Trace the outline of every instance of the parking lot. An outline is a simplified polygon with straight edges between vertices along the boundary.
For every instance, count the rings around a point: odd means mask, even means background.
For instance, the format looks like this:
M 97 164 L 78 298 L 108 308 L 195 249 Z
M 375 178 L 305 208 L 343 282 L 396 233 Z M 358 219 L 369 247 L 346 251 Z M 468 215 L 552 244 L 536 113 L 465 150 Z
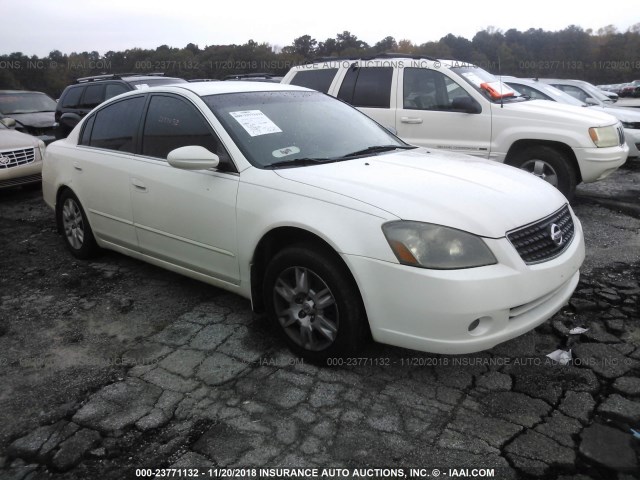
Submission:
M 310 365 L 292 356 L 264 319 L 252 314 L 248 300 L 112 252 L 105 252 L 97 261 L 81 262 L 67 253 L 39 189 L 0 190 L 0 383 L 0 478 L 33 479 L 136 478 L 136 469 L 233 467 L 238 468 L 422 468 L 452 476 L 450 469 L 494 469 L 496 478 L 595 479 L 632 479 L 640 467 L 640 422 L 640 162 L 636 158 L 603 182 L 579 187 L 574 208 L 583 225 L 588 250 L 581 281 L 569 305 L 536 330 L 484 353 L 462 356 L 431 355 L 372 343 L 359 358 L 346 359 L 331 367 Z M 562 366 L 545 356 L 558 349 L 572 352 L 572 361 Z M 587 329 L 584 333 L 568 333 L 577 326 Z

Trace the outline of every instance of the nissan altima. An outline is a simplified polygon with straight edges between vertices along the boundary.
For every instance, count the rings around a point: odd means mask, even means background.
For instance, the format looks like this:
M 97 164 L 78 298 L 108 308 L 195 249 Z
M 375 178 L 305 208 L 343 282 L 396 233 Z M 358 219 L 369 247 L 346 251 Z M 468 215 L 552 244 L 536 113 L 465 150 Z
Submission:
M 98 106 L 79 123 L 67 138 L 47 147 L 43 170 L 43 197 L 53 211 L 66 246 L 73 256 L 86 260 L 105 247 L 250 298 L 255 312 L 266 312 L 293 351 L 312 361 L 353 354 L 368 337 L 383 343 L 430 352 L 456 354 L 484 350 L 529 331 L 552 316 L 568 301 L 578 282 L 585 249 L 581 225 L 564 196 L 547 183 L 526 172 L 491 161 L 408 145 L 355 109 L 325 94 L 294 86 L 252 82 L 205 82 L 156 87 L 125 93 Z

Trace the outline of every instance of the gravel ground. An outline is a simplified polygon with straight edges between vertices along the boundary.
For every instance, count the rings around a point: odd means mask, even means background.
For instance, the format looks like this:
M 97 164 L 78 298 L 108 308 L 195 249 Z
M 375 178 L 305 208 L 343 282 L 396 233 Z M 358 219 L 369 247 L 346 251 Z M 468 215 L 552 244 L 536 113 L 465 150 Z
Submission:
M 38 189 L 0 191 L 0 415 L 0 479 L 109 479 L 136 478 L 135 468 L 325 468 L 411 468 L 440 469 L 445 477 L 456 474 L 448 469 L 495 468 L 496 478 L 593 479 L 630 479 L 639 473 L 640 429 L 640 161 L 634 159 L 604 182 L 580 187 L 574 207 L 584 226 L 588 250 L 580 283 L 569 305 L 535 331 L 480 354 L 464 356 L 431 355 L 372 343 L 361 357 L 334 368 L 311 366 L 291 356 L 263 319 L 251 314 L 249 301 L 115 253 L 106 252 L 95 262 L 76 261 L 67 253 Z M 567 366 L 552 362 L 545 355 L 557 349 L 571 350 L 573 359 Z M 575 326 L 589 329 L 581 334 L 568 334 Z

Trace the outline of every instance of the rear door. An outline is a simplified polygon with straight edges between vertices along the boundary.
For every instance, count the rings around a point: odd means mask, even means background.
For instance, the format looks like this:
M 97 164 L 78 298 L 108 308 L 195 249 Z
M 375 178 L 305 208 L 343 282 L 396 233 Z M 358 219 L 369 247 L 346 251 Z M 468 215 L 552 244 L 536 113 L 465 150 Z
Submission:
M 133 223 L 130 189 L 129 173 L 133 159 L 138 132 L 146 99 L 146 95 L 139 95 L 118 101 L 100 109 L 87 120 L 81 132 L 79 154 L 73 161 L 73 179 L 70 186 L 75 191 L 84 207 L 95 235 L 105 241 L 131 249 L 137 249 L 137 239 Z
M 355 62 L 346 72 L 337 94 L 338 98 L 352 105 L 388 129 L 395 131 L 396 126 L 395 99 L 396 84 L 393 66 L 369 66 L 361 67 Z

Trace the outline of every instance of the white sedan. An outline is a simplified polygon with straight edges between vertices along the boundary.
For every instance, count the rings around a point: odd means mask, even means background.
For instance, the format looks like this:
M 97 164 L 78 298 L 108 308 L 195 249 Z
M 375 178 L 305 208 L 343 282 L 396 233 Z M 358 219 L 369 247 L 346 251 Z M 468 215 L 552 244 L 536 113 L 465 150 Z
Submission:
M 525 172 L 495 162 L 408 145 L 358 111 L 329 96 L 300 87 L 252 82 L 211 82 L 159 87 L 125 93 L 102 104 L 83 119 L 67 138 L 48 146 L 43 169 L 44 200 L 53 210 L 69 251 L 78 258 L 92 257 L 100 247 L 114 250 L 251 298 L 254 311 L 266 311 L 295 353 L 316 361 L 355 352 L 370 332 L 375 341 L 437 353 L 467 353 L 486 349 L 524 333 L 548 319 L 566 303 L 577 285 L 584 254 L 583 229 L 563 196 L 549 184 Z

